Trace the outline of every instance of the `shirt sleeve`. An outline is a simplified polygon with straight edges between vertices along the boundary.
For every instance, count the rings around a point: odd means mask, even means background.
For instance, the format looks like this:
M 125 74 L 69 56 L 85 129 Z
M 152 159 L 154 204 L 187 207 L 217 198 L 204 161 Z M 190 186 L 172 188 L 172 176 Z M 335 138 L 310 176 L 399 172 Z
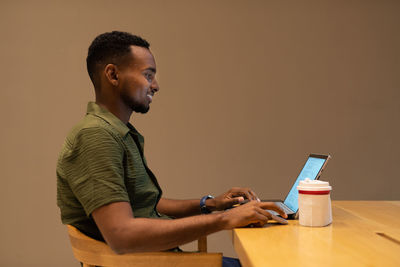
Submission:
M 65 170 L 69 186 L 83 207 L 87 216 L 89 216 L 96 209 L 104 205 L 114 202 L 125 201 L 130 202 L 124 181 L 124 169 L 123 165 L 124 149 L 114 136 L 105 129 L 98 127 L 81 129 L 75 138 L 70 155 L 66 160 L 66 166 Z

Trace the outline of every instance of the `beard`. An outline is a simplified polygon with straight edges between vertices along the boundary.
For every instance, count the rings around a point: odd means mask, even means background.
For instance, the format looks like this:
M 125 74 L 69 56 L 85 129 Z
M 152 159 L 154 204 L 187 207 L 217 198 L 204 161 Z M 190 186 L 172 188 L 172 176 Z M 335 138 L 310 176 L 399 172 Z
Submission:
M 122 98 L 123 102 L 135 112 L 144 114 L 148 112 L 150 108 L 149 104 L 146 105 L 146 104 L 141 103 L 130 96 L 128 94 L 124 93 L 123 95 L 122 93 Z

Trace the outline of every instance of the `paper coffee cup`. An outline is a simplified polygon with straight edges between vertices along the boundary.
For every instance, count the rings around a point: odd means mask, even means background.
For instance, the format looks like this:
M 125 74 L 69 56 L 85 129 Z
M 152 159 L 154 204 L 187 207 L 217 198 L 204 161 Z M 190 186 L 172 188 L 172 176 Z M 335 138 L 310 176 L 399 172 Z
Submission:
M 299 204 L 299 224 L 305 226 L 324 226 L 329 225 L 332 221 L 332 213 L 331 204 L 330 193 L 332 189 L 328 182 L 316 180 L 311 180 L 308 178 L 300 182 L 297 188 L 299 192 L 299 196 L 298 200 Z

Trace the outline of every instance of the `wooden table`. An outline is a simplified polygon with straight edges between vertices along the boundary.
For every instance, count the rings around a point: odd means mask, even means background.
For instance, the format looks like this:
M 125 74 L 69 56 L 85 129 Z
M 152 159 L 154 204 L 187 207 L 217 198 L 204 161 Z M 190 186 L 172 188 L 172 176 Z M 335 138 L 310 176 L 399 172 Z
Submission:
M 400 201 L 332 201 L 333 224 L 325 227 L 306 227 L 298 225 L 298 220 L 291 220 L 288 225 L 268 224 L 262 228 L 237 228 L 232 231 L 232 238 L 234 247 L 243 266 L 368 266 L 400 266 Z

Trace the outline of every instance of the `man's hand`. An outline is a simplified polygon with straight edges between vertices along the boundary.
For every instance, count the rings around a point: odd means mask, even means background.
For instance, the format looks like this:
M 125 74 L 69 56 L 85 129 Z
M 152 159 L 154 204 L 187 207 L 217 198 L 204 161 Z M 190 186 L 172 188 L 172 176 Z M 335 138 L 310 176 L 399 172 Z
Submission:
M 266 209 L 275 211 L 279 213 L 283 218 L 288 218 L 284 211 L 273 202 L 265 202 L 251 201 L 243 205 L 227 211 L 221 214 L 223 216 L 224 228 L 227 229 L 232 229 L 236 227 L 243 227 L 252 224 L 260 227 L 266 224 L 272 218 L 270 213 L 266 211 Z
M 225 193 L 213 199 L 208 199 L 206 202 L 207 207 L 211 210 L 216 211 L 224 210 L 238 204 L 242 203 L 246 199 L 250 201 L 254 200 L 259 201 L 258 197 L 257 196 L 251 189 L 247 188 L 244 188 L 236 187 L 231 189 Z

